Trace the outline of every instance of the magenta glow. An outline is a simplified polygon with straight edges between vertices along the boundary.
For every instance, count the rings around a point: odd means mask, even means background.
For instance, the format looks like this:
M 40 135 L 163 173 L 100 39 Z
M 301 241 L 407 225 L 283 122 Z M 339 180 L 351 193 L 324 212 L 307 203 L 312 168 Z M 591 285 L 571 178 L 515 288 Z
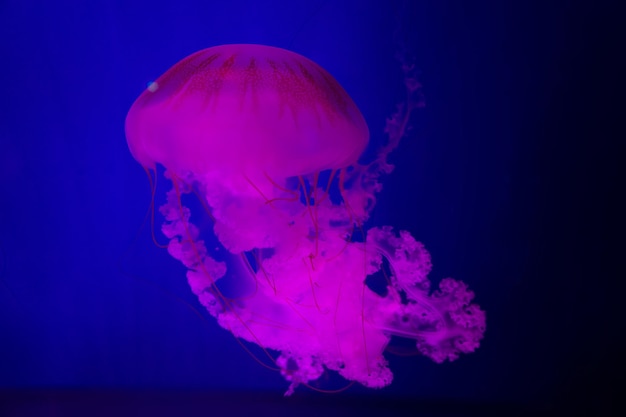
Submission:
M 387 122 L 388 141 L 370 164 L 358 163 L 370 139 L 367 124 L 354 102 L 334 78 L 312 60 L 283 49 L 259 45 L 221 45 L 189 55 L 148 86 L 131 108 L 126 119 L 126 136 L 132 156 L 148 171 L 161 164 L 173 185 L 160 211 L 166 219 L 161 230 L 170 239 L 168 252 L 188 268 L 187 279 L 192 290 L 218 323 L 238 338 L 261 346 L 289 383 L 288 395 L 298 386 L 318 379 L 326 369 L 336 371 L 346 379 L 376 389 L 390 384 L 393 377 L 383 354 L 392 336 L 414 339 L 417 351 L 439 363 L 476 350 L 485 330 L 485 314 L 472 300 L 474 295 L 464 283 L 447 278 L 433 291 L 427 276 L 431 268 L 429 252 L 406 231 L 394 231 L 391 226 L 364 228 L 381 186 L 380 176 L 393 170 L 386 158 L 404 136 L 411 111 L 421 105 L 418 83 L 405 66 L 408 99 Z M 203 227 L 196 219 L 209 218 L 213 232 L 229 255 L 218 262 L 202 238 Z M 385 258 L 389 266 L 386 293 L 380 296 L 366 285 L 366 278 L 381 271 Z M 206 211 L 192 214 L 180 199 L 195 190 Z M 229 294 L 222 290 L 228 281 Z

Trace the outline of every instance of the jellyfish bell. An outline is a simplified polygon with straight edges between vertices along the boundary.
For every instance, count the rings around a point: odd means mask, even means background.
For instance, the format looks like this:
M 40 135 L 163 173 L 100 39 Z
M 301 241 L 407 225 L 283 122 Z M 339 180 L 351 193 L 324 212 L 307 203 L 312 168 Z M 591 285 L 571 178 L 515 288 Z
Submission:
M 399 144 L 414 106 L 409 99 L 387 122 L 388 143 L 372 162 L 362 165 L 358 161 L 369 140 L 368 126 L 355 103 L 331 75 L 311 60 L 286 50 L 264 45 L 219 45 L 193 54 L 173 66 L 146 89 L 133 104 L 126 119 L 126 137 L 131 154 L 144 168 L 152 170 L 162 164 L 173 186 L 160 210 L 165 219 L 161 232 L 170 239 L 167 252 L 186 266 L 189 286 L 209 313 L 236 337 L 260 346 L 291 384 L 288 393 L 319 378 L 326 369 L 337 371 L 344 378 L 376 389 L 390 384 L 393 377 L 383 354 L 392 336 L 414 339 L 417 351 L 439 363 L 476 349 L 485 329 L 485 313 L 472 303 L 473 293 L 461 282 L 445 278 L 434 292 L 427 277 L 430 267 L 430 255 L 407 231 L 396 232 L 389 226 L 364 228 L 380 185 L 379 176 L 390 171 L 386 156 Z M 226 261 L 217 259 L 205 246 L 203 234 L 181 197 L 194 187 L 212 221 L 212 232 L 230 255 Z M 384 259 L 389 267 L 384 295 L 370 290 L 365 278 L 385 270 Z M 229 296 L 223 291 L 224 279 L 240 289 Z M 414 92 L 416 83 L 408 75 L 405 81 L 409 94 Z M 362 239 L 353 239 L 354 230 L 362 231 Z M 331 188 L 340 196 L 339 201 L 330 197 Z
M 194 53 L 173 66 L 140 95 L 131 108 L 126 119 L 126 136 L 131 153 L 144 167 L 153 168 L 157 162 L 175 173 L 192 172 L 198 175 L 207 174 L 238 181 L 244 176 L 255 179 L 258 187 L 267 182 L 260 179 L 268 177 L 280 183 L 287 178 L 328 170 L 336 170 L 355 164 L 367 145 L 369 136 L 367 124 L 351 98 L 330 74 L 314 62 L 291 51 L 263 45 L 240 44 L 216 46 Z

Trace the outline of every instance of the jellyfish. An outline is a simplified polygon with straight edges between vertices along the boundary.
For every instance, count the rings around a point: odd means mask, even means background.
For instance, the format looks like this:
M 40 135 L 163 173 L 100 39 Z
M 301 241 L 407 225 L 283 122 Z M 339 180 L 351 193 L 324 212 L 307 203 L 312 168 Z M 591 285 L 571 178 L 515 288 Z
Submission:
M 405 76 L 408 98 L 386 123 L 387 143 L 370 163 L 358 163 L 369 142 L 368 125 L 353 100 L 333 77 L 317 63 L 288 50 L 263 45 L 239 44 L 211 47 L 188 56 L 169 69 L 141 94 L 127 114 L 125 129 L 130 153 L 150 174 L 160 165 L 172 185 L 160 210 L 164 218 L 161 231 L 169 240 L 167 252 L 187 267 L 186 278 L 194 294 L 219 325 L 241 340 L 260 346 L 288 382 L 287 396 L 300 384 L 309 385 L 328 370 L 367 387 L 380 388 L 389 385 L 394 377 L 383 354 L 393 336 L 412 339 L 418 352 L 439 363 L 476 350 L 485 330 L 485 313 L 472 302 L 474 295 L 463 282 L 446 278 L 433 290 L 427 275 L 431 268 L 430 253 L 407 231 L 396 231 L 391 227 L 365 227 L 381 186 L 380 176 L 393 169 L 386 159 L 405 133 L 411 110 L 419 105 L 419 83 L 409 75 Z M 219 257 L 206 242 L 206 231 L 199 220 L 201 214 L 210 219 L 210 231 L 228 255 Z M 182 197 L 196 193 L 205 213 L 193 214 Z M 385 291 L 373 291 L 366 279 L 385 271 Z

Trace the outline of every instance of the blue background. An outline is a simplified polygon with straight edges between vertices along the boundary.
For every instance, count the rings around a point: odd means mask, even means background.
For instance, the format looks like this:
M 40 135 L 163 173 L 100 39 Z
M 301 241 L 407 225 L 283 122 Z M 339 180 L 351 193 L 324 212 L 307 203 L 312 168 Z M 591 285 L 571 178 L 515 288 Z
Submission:
M 424 357 L 389 357 L 395 377 L 392 386 L 376 392 L 355 387 L 335 398 L 403 398 L 407 401 L 556 407 L 567 404 L 596 410 L 610 407 L 613 390 L 610 377 L 616 366 L 619 322 L 612 302 L 616 233 L 610 216 L 616 211 L 617 143 L 609 121 L 612 116 L 610 78 L 616 71 L 604 65 L 603 42 L 613 38 L 610 20 L 597 27 L 599 12 L 572 3 L 483 1 L 397 1 L 377 0 L 297 1 L 54 1 L 0 1 L 0 192 L 0 392 L 11 393 L 39 390 L 189 392 L 265 392 L 277 399 L 287 386 L 280 375 L 262 368 L 204 312 L 187 287 L 183 267 L 151 243 L 149 226 L 141 225 L 151 200 L 146 176 L 127 150 L 123 128 L 126 111 L 145 87 L 177 61 L 200 49 L 224 43 L 261 43 L 287 48 L 313 59 L 335 76 L 362 110 L 372 132 L 371 150 L 382 144 L 384 122 L 404 96 L 402 74 L 394 55 L 400 38 L 414 54 L 424 88 L 426 107 L 413 117 L 413 129 L 391 158 L 397 169 L 387 177 L 370 225 L 388 224 L 411 231 L 433 253 L 433 281 L 451 276 L 467 282 L 488 314 L 488 329 L 481 349 L 452 363 L 437 366 Z M 301 388 L 296 396 L 318 395 Z M 595 33 L 601 42 L 586 37 Z

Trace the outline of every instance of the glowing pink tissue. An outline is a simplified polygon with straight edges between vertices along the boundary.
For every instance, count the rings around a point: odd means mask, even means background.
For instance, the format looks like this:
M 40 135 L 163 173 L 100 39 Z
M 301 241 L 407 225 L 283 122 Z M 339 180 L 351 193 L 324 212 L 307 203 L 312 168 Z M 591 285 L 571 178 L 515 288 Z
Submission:
M 289 51 L 263 45 L 223 45 L 197 52 L 177 63 L 143 92 L 130 109 L 126 121 L 127 140 L 132 155 L 145 168 L 155 170 L 157 164 L 163 165 L 174 186 L 160 210 L 166 219 L 161 231 L 170 239 L 168 252 L 188 268 L 187 278 L 192 290 L 218 323 L 237 337 L 279 354 L 274 361 L 290 384 L 289 395 L 298 384 L 314 381 L 328 368 L 348 379 L 376 389 L 388 385 L 393 378 L 383 354 L 392 336 L 415 339 L 417 350 L 437 362 L 456 359 L 460 354 L 475 351 L 485 331 L 485 313 L 471 302 L 474 296 L 464 283 L 447 278 L 432 292 L 427 276 L 431 268 L 429 252 L 406 231 L 395 232 L 391 227 L 363 229 L 381 186 L 378 177 L 394 168 L 385 161 L 404 135 L 410 111 L 421 103 L 415 98 L 420 85 L 410 75 L 411 68 L 405 67 L 408 100 L 387 123 L 389 142 L 374 161 L 363 166 L 357 162 L 370 140 L 366 122 L 351 98 L 331 75 L 309 59 Z M 190 211 L 180 200 L 193 190 L 200 196 L 212 223 L 214 233 L 229 255 L 219 261 L 205 246 L 201 229 L 192 224 Z M 368 287 L 365 278 L 388 269 L 386 291 L 382 296 Z M 364 238 L 353 238 L 359 232 Z

